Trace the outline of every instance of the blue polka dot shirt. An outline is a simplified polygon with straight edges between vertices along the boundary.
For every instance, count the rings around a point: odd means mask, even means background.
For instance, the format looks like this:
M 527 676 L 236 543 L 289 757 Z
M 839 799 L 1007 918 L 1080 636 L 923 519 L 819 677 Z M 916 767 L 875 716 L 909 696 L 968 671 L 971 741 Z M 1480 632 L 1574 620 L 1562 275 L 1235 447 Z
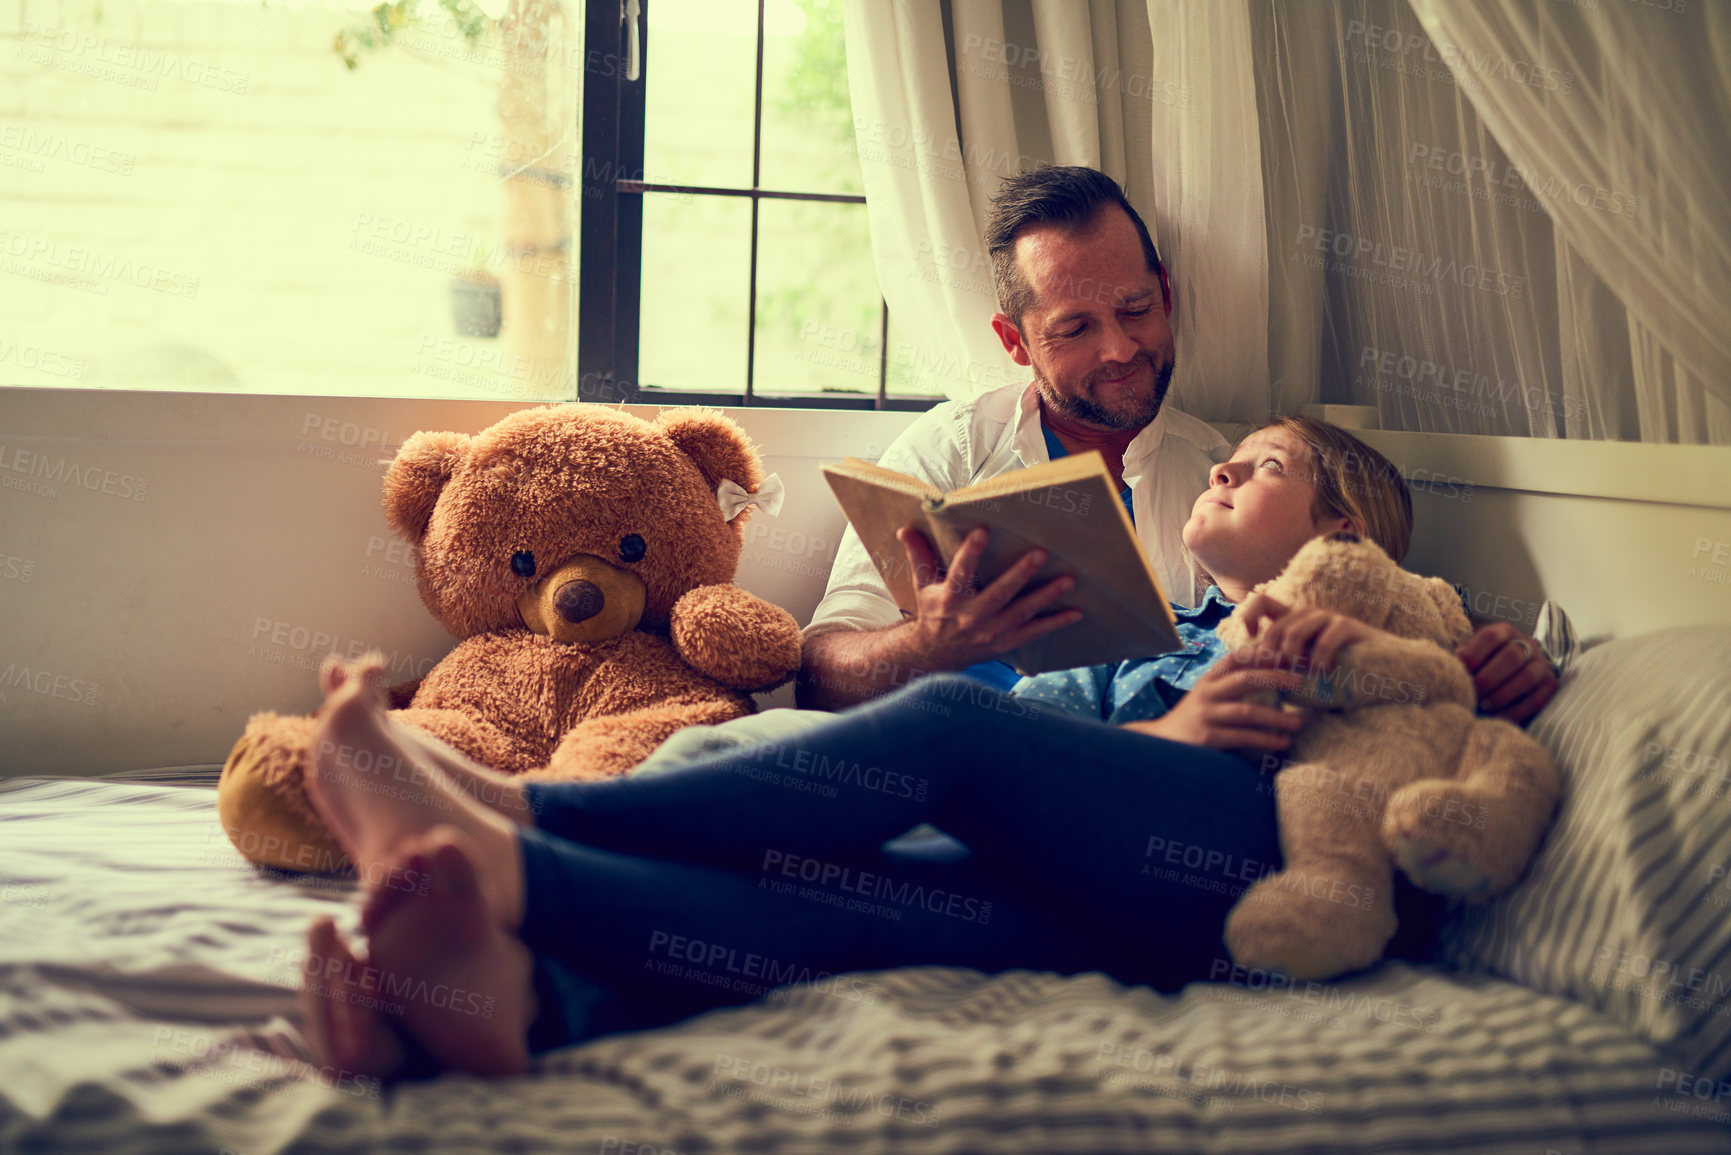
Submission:
M 1155 718 L 1164 714 L 1229 650 L 1214 630 L 1236 607 L 1211 585 L 1197 607 L 1173 607 L 1182 649 L 1157 656 L 1023 677 L 1011 691 L 1014 696 L 1074 715 L 1113 724 Z

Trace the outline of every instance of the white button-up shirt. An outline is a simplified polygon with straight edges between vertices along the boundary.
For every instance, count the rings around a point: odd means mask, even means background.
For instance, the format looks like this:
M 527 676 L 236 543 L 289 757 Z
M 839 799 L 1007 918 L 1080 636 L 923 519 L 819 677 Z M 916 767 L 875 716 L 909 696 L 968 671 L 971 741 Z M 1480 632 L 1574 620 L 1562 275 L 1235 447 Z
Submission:
M 1125 448 L 1122 479 L 1130 487 L 1137 538 L 1169 597 L 1180 606 L 1196 605 L 1204 593 L 1180 536 L 1196 499 L 1207 488 L 1210 465 L 1229 458 L 1231 447 L 1215 428 L 1168 405 Z M 1031 383 L 1001 387 L 969 400 L 944 402 L 921 416 L 890 445 L 878 463 L 884 467 L 916 476 L 947 492 L 990 477 L 1048 461 L 1036 387 Z M 841 540 L 826 592 L 804 633 L 807 639 L 836 630 L 880 630 L 902 622 L 902 615 L 882 578 L 851 525 Z

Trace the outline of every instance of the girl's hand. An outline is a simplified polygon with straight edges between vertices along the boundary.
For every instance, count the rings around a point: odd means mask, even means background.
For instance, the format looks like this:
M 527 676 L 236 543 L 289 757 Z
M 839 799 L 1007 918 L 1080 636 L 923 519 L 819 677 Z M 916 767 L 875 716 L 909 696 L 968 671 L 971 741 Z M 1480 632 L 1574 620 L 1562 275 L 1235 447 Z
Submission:
M 1216 663 L 1170 712 L 1154 720 L 1125 723 L 1123 727 L 1164 739 L 1220 749 L 1244 749 L 1279 752 L 1289 748 L 1293 733 L 1303 725 L 1302 716 L 1276 708 L 1247 702 L 1243 699 L 1267 690 L 1285 691 L 1297 689 L 1303 682 L 1297 674 L 1269 668 L 1266 662 L 1250 654 L 1229 654 Z
M 1379 634 L 1375 628 L 1339 612 L 1311 607 L 1291 608 L 1265 594 L 1258 593 L 1246 600 L 1240 610 L 1246 628 L 1254 639 L 1254 649 L 1260 661 L 1302 673 L 1315 670 L 1325 674 L 1332 672 L 1334 660 L 1341 649 Z

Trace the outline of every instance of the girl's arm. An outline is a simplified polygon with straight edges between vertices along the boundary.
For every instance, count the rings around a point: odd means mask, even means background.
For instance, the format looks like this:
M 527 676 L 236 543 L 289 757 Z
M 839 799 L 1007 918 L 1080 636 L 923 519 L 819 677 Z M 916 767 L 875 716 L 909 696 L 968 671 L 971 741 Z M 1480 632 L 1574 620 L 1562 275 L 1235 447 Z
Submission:
M 1298 674 L 1269 667 L 1269 663 L 1251 654 L 1228 654 L 1213 665 L 1170 711 L 1155 719 L 1124 723 L 1122 728 L 1173 741 L 1218 749 L 1254 750 L 1273 754 L 1285 750 L 1304 720 L 1298 713 L 1279 709 L 1278 694 L 1295 692 L 1303 681 Z

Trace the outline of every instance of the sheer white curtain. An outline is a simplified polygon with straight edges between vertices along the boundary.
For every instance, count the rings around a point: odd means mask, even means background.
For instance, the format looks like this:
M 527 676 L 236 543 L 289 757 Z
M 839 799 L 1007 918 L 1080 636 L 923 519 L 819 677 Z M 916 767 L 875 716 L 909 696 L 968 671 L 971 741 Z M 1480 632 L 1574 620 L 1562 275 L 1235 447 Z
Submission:
M 1731 147 L 1731 7 L 1721 2 L 1512 5 L 1482 0 L 1411 0 L 1413 10 L 1455 77 L 1483 79 L 1471 92 L 1476 111 L 1519 166 L 1533 176 L 1530 192 L 1544 204 L 1567 253 L 1558 269 L 1572 288 L 1590 284 L 1588 272 L 1603 282 L 1624 306 L 1639 435 L 1643 440 L 1731 442 Z M 1606 402 L 1606 382 L 1568 374 L 1564 385 L 1584 399 Z M 1565 325 L 1586 327 L 1569 316 L 1575 303 L 1565 294 Z M 1586 325 L 1611 318 L 1590 312 Z
M 1649 5 L 1620 0 L 1508 5 L 1498 0 L 1087 0 L 848 0 L 849 68 L 880 276 L 902 343 L 890 351 L 956 396 L 1018 378 L 986 324 L 995 304 L 981 238 L 987 202 L 1002 175 L 1041 162 L 1095 164 L 1121 181 L 1153 230 L 1173 273 L 1179 362 L 1174 395 L 1186 410 L 1214 420 L 1249 420 L 1315 400 L 1376 405 L 1386 428 L 1507 435 L 1731 443 L 1731 58 L 1731 4 Z
M 1307 383 L 1274 397 L 1269 382 L 1269 250 L 1264 238 L 1265 200 L 1249 5 L 1242 0 L 1149 0 L 1147 7 L 1153 54 L 1151 74 L 1176 86 L 1175 99 L 1153 105 L 1152 161 L 1163 256 L 1169 263 L 1177 305 L 1173 316 L 1177 361 L 1172 388 L 1181 409 L 1210 420 L 1257 422 L 1273 410 L 1312 400 L 1313 387 Z
M 1730 443 L 1725 317 L 1731 220 L 1726 8 L 1682 12 L 1627 3 L 1511 5 L 1473 0 L 1334 0 L 1302 6 L 1253 5 L 1271 266 L 1270 353 L 1274 384 L 1313 374 L 1322 400 L 1375 404 L 1385 427 L 1426 431 Z
M 1525 194 L 1508 158 L 1481 124 L 1462 86 L 1438 57 L 1403 0 L 1335 0 L 1298 6 L 1259 3 L 1255 8 L 1255 39 L 1265 148 L 1270 266 L 1282 269 L 1270 307 L 1271 345 L 1283 358 L 1278 371 L 1298 392 L 1308 379 L 1320 400 L 1376 405 L 1384 427 L 1446 432 L 1554 436 L 1563 431 L 1550 228 L 1540 205 Z
M 904 389 L 938 388 L 955 397 L 1007 381 L 1008 361 L 987 323 L 993 310 L 989 264 L 981 254 L 980 229 L 961 152 L 940 6 L 915 0 L 850 0 L 844 9 L 850 93 L 876 267 L 898 338 L 887 352 L 894 386 Z
M 1114 176 L 1144 218 L 1169 264 L 1177 303 L 1174 400 L 1188 411 L 1210 419 L 1247 420 L 1269 409 L 1265 246 L 1250 242 L 1262 235 L 1263 206 L 1246 0 L 1204 5 L 1157 0 L 955 0 L 947 7 L 930 0 L 847 0 L 846 19 L 850 89 L 878 272 L 892 318 L 892 385 L 939 388 L 956 397 L 1027 377 L 1002 351 L 988 323 L 997 306 L 982 236 L 990 199 L 1003 177 L 1040 163 L 1085 164 Z

